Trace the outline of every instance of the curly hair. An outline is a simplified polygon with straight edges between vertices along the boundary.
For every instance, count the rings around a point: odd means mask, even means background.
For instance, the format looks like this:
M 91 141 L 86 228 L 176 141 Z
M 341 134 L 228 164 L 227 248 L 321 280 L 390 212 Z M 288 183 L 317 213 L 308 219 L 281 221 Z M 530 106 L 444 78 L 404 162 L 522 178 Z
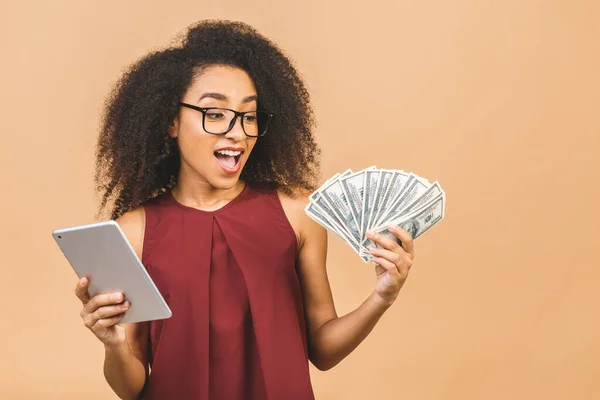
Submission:
M 97 190 L 101 192 L 100 212 L 107 207 L 111 198 L 113 203 L 109 210 L 112 220 L 165 192 L 176 185 L 179 170 L 180 156 L 176 141 L 168 135 L 169 126 L 179 113 L 179 102 L 196 76 L 206 68 L 215 65 L 233 66 L 245 70 L 251 77 L 257 90 L 259 108 L 274 114 L 269 126 L 269 133 L 259 138 L 240 178 L 249 184 L 277 189 L 289 194 L 302 190 L 310 191 L 316 188 L 320 165 L 319 160 L 320 152 L 313 134 L 315 124 L 308 91 L 291 61 L 277 45 L 257 32 L 254 28 L 242 22 L 206 20 L 191 26 L 167 48 L 151 52 L 131 65 L 117 82 L 107 99 L 96 149 L 96 170 L 94 178 Z

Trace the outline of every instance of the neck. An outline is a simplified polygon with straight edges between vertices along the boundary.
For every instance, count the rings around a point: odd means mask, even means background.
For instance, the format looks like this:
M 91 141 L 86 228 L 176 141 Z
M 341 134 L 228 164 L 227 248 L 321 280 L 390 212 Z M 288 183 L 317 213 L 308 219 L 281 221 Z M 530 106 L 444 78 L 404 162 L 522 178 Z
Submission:
M 183 176 L 180 176 L 176 186 L 172 189 L 172 193 L 177 201 L 186 206 L 196 208 L 205 211 L 213 211 L 222 207 L 237 197 L 245 189 L 245 184 L 242 180 L 237 181 L 233 187 L 225 189 L 220 189 L 213 186 L 205 180 L 197 180 L 187 179 Z

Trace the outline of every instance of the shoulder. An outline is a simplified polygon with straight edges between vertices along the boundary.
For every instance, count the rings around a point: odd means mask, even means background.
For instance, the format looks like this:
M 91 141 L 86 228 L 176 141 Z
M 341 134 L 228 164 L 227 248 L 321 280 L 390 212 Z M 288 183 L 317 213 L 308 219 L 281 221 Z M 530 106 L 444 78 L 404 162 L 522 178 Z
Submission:
M 308 238 L 317 239 L 326 234 L 326 230 L 306 215 L 305 208 L 310 203 L 309 196 L 310 192 L 303 190 L 298 190 L 291 194 L 286 193 L 282 190 L 278 190 L 277 193 L 285 213 L 297 235 L 300 246 L 301 248 Z
M 142 258 L 142 253 L 146 220 L 144 207 L 140 206 L 124 214 L 115 220 L 118 224 L 133 248 L 140 259 Z
M 288 210 L 295 215 L 303 215 L 305 207 L 309 204 L 309 193 L 305 191 L 297 191 L 291 194 L 287 193 L 282 190 L 277 190 L 277 194 L 281 202 L 283 207 L 288 211 Z

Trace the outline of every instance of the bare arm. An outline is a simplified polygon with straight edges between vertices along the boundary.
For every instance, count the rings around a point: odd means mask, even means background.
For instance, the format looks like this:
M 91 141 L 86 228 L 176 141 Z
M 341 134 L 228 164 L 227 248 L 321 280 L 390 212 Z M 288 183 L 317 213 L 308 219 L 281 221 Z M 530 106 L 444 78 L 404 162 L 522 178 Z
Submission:
M 149 323 L 138 323 L 117 325 L 129 307 L 128 301 L 123 301 L 122 293 L 103 294 L 90 298 L 88 291 L 89 281 L 84 277 L 77 285 L 75 292 L 78 298 L 82 301 L 83 307 L 81 314 L 85 326 L 104 344 L 105 350 L 104 375 L 108 383 L 116 394 L 122 399 L 139 399 L 145 385 L 149 369 Z M 137 209 L 122 216 L 117 221 L 140 259 L 143 240 L 144 222 L 144 214 L 142 209 Z
M 309 342 L 309 355 L 312 363 L 320 370 L 327 370 L 335 366 L 354 350 L 369 334 L 384 313 L 393 303 L 409 271 L 399 271 L 396 265 L 386 260 L 379 260 L 382 265 L 376 268 L 378 278 L 376 288 L 357 309 L 341 317 L 337 316 L 326 271 L 327 233 L 325 229 L 304 214 L 304 207 L 307 203 L 307 199 L 281 199 L 292 224 L 299 235 L 300 247 L 298 261 L 305 311 L 308 321 L 307 326 Z M 396 253 L 390 252 L 383 255 L 396 260 Z
M 122 399 L 139 399 L 145 385 L 149 370 L 147 356 L 147 352 L 143 347 L 142 343 L 146 343 L 148 339 L 148 330 L 147 323 L 137 323 L 124 325 L 127 340 L 118 347 L 105 346 L 105 353 L 104 372 L 105 378 L 115 393 Z

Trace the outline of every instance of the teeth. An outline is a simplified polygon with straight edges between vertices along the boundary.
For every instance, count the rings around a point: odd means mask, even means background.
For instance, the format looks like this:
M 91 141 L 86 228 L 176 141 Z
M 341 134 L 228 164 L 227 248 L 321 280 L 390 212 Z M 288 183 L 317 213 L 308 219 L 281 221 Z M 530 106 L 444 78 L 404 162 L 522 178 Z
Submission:
M 223 150 L 218 150 L 217 153 L 228 156 L 239 156 L 241 153 L 241 151 Z

